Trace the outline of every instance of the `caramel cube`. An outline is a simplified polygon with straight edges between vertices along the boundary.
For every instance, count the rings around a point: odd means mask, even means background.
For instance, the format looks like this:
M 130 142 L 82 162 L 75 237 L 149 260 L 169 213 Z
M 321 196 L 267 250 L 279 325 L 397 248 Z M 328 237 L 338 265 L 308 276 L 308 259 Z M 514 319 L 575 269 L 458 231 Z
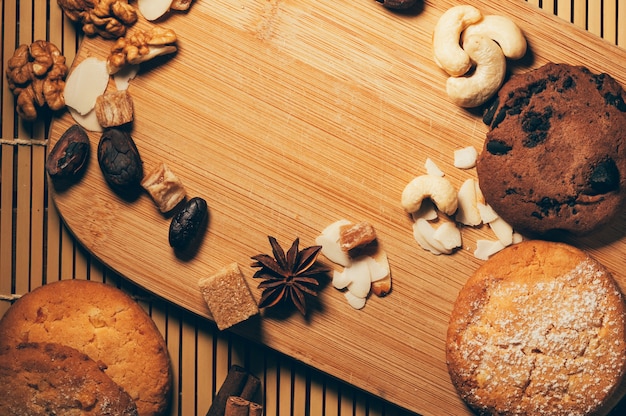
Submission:
M 376 233 L 373 227 L 367 222 L 363 221 L 355 224 L 351 224 L 340 227 L 340 238 L 339 240 L 342 250 L 348 252 L 358 248 L 362 248 L 376 240 Z
M 134 108 L 131 96 L 126 89 L 121 91 L 109 92 L 97 97 L 95 106 L 95 110 L 98 122 L 102 127 L 113 127 L 122 125 L 133 121 L 134 115 Z
M 186 194 L 185 188 L 180 180 L 165 163 L 161 163 L 148 173 L 141 182 L 141 186 L 148 192 L 159 209 L 163 214 L 171 211 L 185 198 Z

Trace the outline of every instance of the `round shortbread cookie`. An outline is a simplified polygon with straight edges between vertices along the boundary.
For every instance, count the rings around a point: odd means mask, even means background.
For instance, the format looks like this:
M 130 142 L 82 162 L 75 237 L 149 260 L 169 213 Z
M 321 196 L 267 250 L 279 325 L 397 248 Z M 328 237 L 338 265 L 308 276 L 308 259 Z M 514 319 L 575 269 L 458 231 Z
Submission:
M 105 374 L 100 366 L 86 355 L 73 348 L 64 345 L 52 343 L 23 343 L 16 346 L 7 346 L 0 349 L 0 415 L 39 415 L 44 416 L 53 415 L 134 416 L 138 415 L 136 406 L 128 394 L 109 377 Z
M 587 415 L 604 408 L 622 379 L 626 366 L 625 308 L 622 294 L 607 269 L 579 249 L 560 243 L 530 240 L 508 247 L 485 262 L 467 282 L 459 294 L 452 311 L 447 334 L 446 351 L 448 368 L 451 379 L 460 396 L 468 405 L 481 414 L 558 415 Z
M 152 319 L 138 304 L 122 291 L 110 285 L 86 280 L 63 280 L 42 286 L 23 296 L 12 305 L 0 321 L 0 345 L 15 344 L 26 342 L 51 342 L 67 345 L 78 350 L 106 366 L 105 373 L 126 391 L 136 403 L 140 416 L 162 414 L 167 408 L 171 386 L 171 367 L 166 344 Z

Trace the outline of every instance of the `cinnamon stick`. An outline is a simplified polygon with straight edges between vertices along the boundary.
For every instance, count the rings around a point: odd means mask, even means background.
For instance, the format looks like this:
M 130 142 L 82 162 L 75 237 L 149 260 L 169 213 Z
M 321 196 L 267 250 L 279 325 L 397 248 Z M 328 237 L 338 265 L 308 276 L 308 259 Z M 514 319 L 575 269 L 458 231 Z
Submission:
M 214 398 L 212 403 L 206 415 L 207 416 L 224 416 L 227 399 L 231 396 L 240 396 L 241 393 L 248 379 L 249 373 L 247 370 L 240 366 L 236 365 L 232 365 L 229 370 L 225 380 Z
M 231 396 L 227 399 L 224 416 L 262 416 L 263 407 L 259 404 L 245 399 L 239 396 Z
M 263 405 L 254 402 L 250 402 L 248 416 L 262 416 L 263 409 Z
M 239 396 L 248 401 L 253 401 L 257 392 L 259 389 L 261 383 L 259 378 L 258 378 L 252 374 L 248 374 L 248 376 L 244 385 L 241 392 L 240 392 Z
M 225 411 L 224 416 L 248 416 L 249 414 L 250 401 L 238 396 L 230 396 L 227 400 L 225 407 Z

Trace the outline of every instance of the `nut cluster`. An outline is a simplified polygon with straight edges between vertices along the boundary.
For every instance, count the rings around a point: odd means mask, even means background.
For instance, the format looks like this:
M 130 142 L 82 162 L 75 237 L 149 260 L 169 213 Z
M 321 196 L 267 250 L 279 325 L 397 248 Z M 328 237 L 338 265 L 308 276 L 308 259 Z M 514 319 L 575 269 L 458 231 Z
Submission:
M 82 29 L 86 35 L 91 36 L 99 35 L 104 38 L 110 39 L 122 36 L 126 33 L 127 28 L 131 26 L 137 21 L 138 17 L 135 7 L 129 4 L 127 0 L 57 0 L 59 6 L 63 9 L 64 13 L 69 19 L 82 25 Z
M 497 91 L 503 83 L 506 71 L 506 59 L 520 59 L 526 54 L 527 43 L 524 34 L 513 21 L 503 16 L 495 15 L 483 16 L 478 9 L 470 5 L 462 5 L 450 8 L 439 18 L 433 33 L 433 45 L 434 59 L 438 66 L 450 75 L 446 84 L 447 94 L 454 103 L 462 107 L 477 107 L 488 101 Z
M 407 184 L 402 192 L 401 205 L 412 219 L 413 237 L 422 248 L 436 255 L 453 253 L 463 245 L 461 230 L 464 226 L 476 227 L 486 223 L 496 236 L 495 240 L 477 240 L 474 255 L 477 259 L 486 260 L 492 255 L 510 245 L 520 242 L 523 238 L 506 221 L 501 218 L 485 200 L 477 180 L 473 178 L 466 179 L 457 191 L 445 174 L 429 157 L 425 162 L 426 173 L 416 177 Z M 477 152 L 472 146 L 454 151 L 454 167 L 461 169 L 470 169 L 475 167 Z
M 31 121 L 37 119 L 38 109 L 46 106 L 53 110 L 61 110 L 65 105 L 63 92 L 68 69 L 65 63 L 65 58 L 54 44 L 43 40 L 39 40 L 29 45 L 23 44 L 16 49 L 12 57 L 8 60 L 6 74 L 7 81 L 10 89 L 17 98 L 16 110 L 23 119 Z
M 329 260 L 339 266 L 343 266 L 342 270 L 333 270 L 332 285 L 342 292 L 349 305 L 355 309 L 363 309 L 371 293 L 379 297 L 386 297 L 391 292 L 391 274 L 388 257 L 379 240 L 373 226 L 366 221 L 354 223 L 345 219 L 340 219 L 327 226 L 316 239 L 316 244 L 321 245 L 321 253 Z

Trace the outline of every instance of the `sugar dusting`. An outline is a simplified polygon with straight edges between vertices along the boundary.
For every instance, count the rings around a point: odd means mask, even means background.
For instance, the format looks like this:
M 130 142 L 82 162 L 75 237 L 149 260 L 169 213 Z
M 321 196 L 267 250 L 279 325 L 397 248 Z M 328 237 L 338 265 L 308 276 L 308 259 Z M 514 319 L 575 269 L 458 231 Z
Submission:
M 472 307 L 475 315 L 459 336 L 458 350 L 459 358 L 468 364 L 459 376 L 470 387 L 463 398 L 472 404 L 495 399 L 485 407 L 493 412 L 506 411 L 516 414 L 586 414 L 596 409 L 611 392 L 620 379 L 626 358 L 624 354 L 624 317 L 614 304 L 621 296 L 604 271 L 598 269 L 591 260 L 580 262 L 571 272 L 556 278 L 530 279 L 526 282 L 502 280 L 491 283 L 489 298 L 475 301 Z M 500 409 L 498 402 L 506 407 Z

